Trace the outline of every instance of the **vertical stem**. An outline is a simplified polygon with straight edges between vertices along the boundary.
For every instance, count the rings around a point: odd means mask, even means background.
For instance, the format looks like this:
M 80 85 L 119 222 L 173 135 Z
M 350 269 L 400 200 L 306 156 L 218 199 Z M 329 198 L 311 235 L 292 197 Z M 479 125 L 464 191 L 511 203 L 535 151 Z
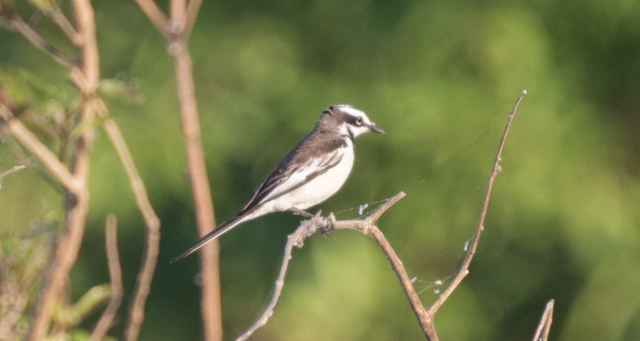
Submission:
M 174 59 L 175 74 L 180 105 L 188 168 L 191 182 L 198 231 L 200 236 L 204 236 L 216 226 L 212 199 L 206 169 L 204 153 L 201 143 L 201 135 L 195 93 L 191 61 L 184 32 L 186 20 L 186 5 L 184 0 L 171 0 L 171 24 L 169 43 L 169 51 Z M 220 294 L 220 283 L 218 270 L 219 252 L 219 241 L 214 241 L 201 248 L 201 263 L 202 289 L 201 308 L 203 321 L 204 339 L 209 341 L 222 340 Z
M 89 176 L 89 155 L 88 151 L 93 137 L 93 130 L 87 127 L 75 142 L 74 166 L 72 172 L 79 184 L 79 188 L 69 193 L 69 209 L 63 233 L 58 237 L 56 249 L 54 256 L 47 267 L 41 293 L 36 305 L 34 318 L 27 336 L 27 340 L 38 341 L 43 340 L 47 332 L 51 317 L 51 312 L 53 305 L 57 299 L 67 276 L 76 260 L 84 232 L 89 202 L 88 180 Z M 77 84 L 81 90 L 84 100 L 81 106 L 78 126 L 94 120 L 95 113 L 90 97 L 98 87 L 99 75 L 99 56 L 96 42 L 94 12 L 88 0 L 73 0 L 73 6 L 76 16 L 82 54 L 82 61 L 81 72 L 83 76 L 84 84 Z

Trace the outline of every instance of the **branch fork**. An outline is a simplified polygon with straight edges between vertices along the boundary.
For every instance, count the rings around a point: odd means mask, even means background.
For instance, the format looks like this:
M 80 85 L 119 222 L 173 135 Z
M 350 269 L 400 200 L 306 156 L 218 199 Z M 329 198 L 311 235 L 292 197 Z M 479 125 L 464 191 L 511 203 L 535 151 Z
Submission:
M 326 235 L 335 229 L 354 229 L 373 238 L 387 257 L 399 280 L 427 340 L 432 341 L 439 341 L 433 321 L 436 312 L 453 292 L 469 272 L 469 267 L 477 248 L 481 233 L 484 229 L 484 224 L 493 183 L 498 173 L 502 171 L 500 164 L 501 155 L 509 128 L 521 100 L 527 93 L 525 89 L 517 99 L 510 113 L 498 147 L 495 159 L 488 179 L 479 219 L 472 239 L 469 244 L 465 258 L 449 285 L 432 305 L 428 309 L 423 306 L 401 261 L 376 224 L 381 215 L 405 195 L 402 191 L 390 199 L 373 212 L 363 219 L 357 220 L 336 221 L 332 213 L 326 218 L 321 217 L 319 211 L 315 216 L 293 209 L 294 213 L 311 218 L 302 222 L 297 230 L 293 234 L 289 235 L 281 268 L 273 296 L 269 304 L 262 314 L 246 332 L 236 340 L 240 341 L 246 340 L 259 328 L 265 324 L 271 315 L 284 285 L 284 279 L 291 256 L 292 246 L 302 247 L 305 239 L 319 231 Z M 553 306 L 553 300 L 547 306 L 534 340 L 539 341 L 546 341 L 551 320 L 551 313 Z

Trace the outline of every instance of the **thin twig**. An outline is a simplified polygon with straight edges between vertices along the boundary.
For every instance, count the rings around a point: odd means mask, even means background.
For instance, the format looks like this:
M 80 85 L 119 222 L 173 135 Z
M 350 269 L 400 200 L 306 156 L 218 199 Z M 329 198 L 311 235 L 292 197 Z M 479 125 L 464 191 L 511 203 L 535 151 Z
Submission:
M 121 303 L 123 294 L 122 285 L 122 275 L 119 255 L 117 243 L 117 219 L 115 215 L 109 215 L 107 218 L 105 232 L 105 239 L 106 253 L 110 277 L 110 289 L 111 293 L 110 301 L 99 320 L 90 337 L 90 341 L 98 341 L 103 339 L 110 327 Z
M 67 56 L 48 43 L 34 30 L 16 14 L 11 14 L 8 18 L 13 28 L 21 34 L 35 46 L 35 47 L 51 56 L 53 60 L 65 67 L 72 67 L 78 65 L 77 61 Z
M 11 174 L 19 171 L 25 168 L 27 166 L 23 165 L 17 165 L 4 172 L 0 173 L 0 182 L 1 182 L 3 178 Z
M 71 174 L 63 163 L 57 158 L 55 154 L 48 149 L 22 122 L 10 115 L 2 115 L 11 117 L 5 117 L 8 127 L 7 131 L 14 137 L 28 150 L 36 156 L 51 173 L 65 188 L 71 192 L 75 192 L 79 191 L 81 186 L 75 177 Z M 0 103 L 0 109 L 10 114 L 9 110 L 5 105 Z
M 146 227 L 145 250 L 141 267 L 138 274 L 137 281 L 129 311 L 129 315 L 125 335 L 127 340 L 133 340 L 137 339 L 141 325 L 144 320 L 144 307 L 149 294 L 159 252 L 160 230 L 161 223 L 151 204 L 143 181 L 136 167 L 132 156 L 121 132 L 114 120 L 109 116 L 105 104 L 99 98 L 94 101 L 98 113 L 104 120 L 104 128 L 119 157 L 127 175 L 137 205 L 143 216 Z
M 202 4 L 202 0 L 190 0 L 187 7 L 186 18 L 186 22 L 184 32 L 185 36 L 189 37 L 193 28 L 199 11 Z
M 535 341 L 547 341 L 552 322 L 554 303 L 553 299 L 547 303 L 544 311 L 540 321 L 537 328 L 536 332 L 532 340 Z
M 160 9 L 153 0 L 135 0 L 138 5 L 145 14 L 160 33 L 165 36 L 167 31 L 168 21 L 167 16 Z
M 52 21 L 58 25 L 61 30 L 74 45 L 81 46 L 82 40 L 78 34 L 73 26 L 66 17 L 60 8 L 57 4 L 52 7 L 50 14 Z
M 499 144 L 492 170 L 488 179 L 481 211 L 474 235 L 462 264 L 448 287 L 443 292 L 441 296 L 428 308 L 428 312 L 433 316 L 438 310 L 444 302 L 451 294 L 468 273 L 469 266 L 475 254 L 478 244 L 480 235 L 484 229 L 484 222 L 494 181 L 498 173 L 501 169 L 499 164 L 501 160 L 501 154 L 506 140 L 507 134 L 521 99 L 528 93 L 524 89 L 517 99 L 510 113 Z
M 288 237 L 281 267 L 278 277 L 275 283 L 274 293 L 267 307 L 254 323 L 250 326 L 251 327 L 235 340 L 240 341 L 245 341 L 258 329 L 267 323 L 268 319 L 272 316 L 275 307 L 281 294 L 283 287 L 288 265 L 292 257 L 292 251 L 294 246 L 300 248 L 304 245 L 304 241 L 318 231 L 325 231 L 335 229 L 352 229 L 357 230 L 366 235 L 371 235 L 381 247 L 390 261 L 394 270 L 397 274 L 404 288 L 407 283 L 409 288 L 405 288 L 405 292 L 409 291 L 413 291 L 413 296 L 418 298 L 405 271 L 401 262 L 395 254 L 382 234 L 375 225 L 378 219 L 382 214 L 403 197 L 406 193 L 400 192 L 363 220 L 358 220 L 336 221 L 331 213 L 328 218 L 320 218 L 320 212 L 310 219 L 303 221 L 297 229 Z M 382 248 L 382 244 L 387 245 Z
M 88 182 L 89 174 L 89 151 L 93 138 L 93 129 L 86 128 L 75 142 L 75 146 L 73 162 L 73 177 L 79 182 L 79 188 L 75 191 L 71 191 L 70 196 L 69 209 L 64 230 L 58 238 L 55 253 L 48 265 L 40 295 L 35 309 L 35 313 L 28 334 L 27 340 L 36 341 L 44 339 L 50 322 L 52 308 L 57 299 L 69 272 L 76 260 L 84 232 L 89 202 Z M 78 85 L 85 100 L 81 105 L 78 125 L 82 126 L 93 121 L 95 115 L 94 108 L 89 102 L 90 97 L 94 94 L 98 87 L 99 77 L 99 57 L 96 39 L 94 13 L 89 0 L 73 0 L 72 3 L 77 21 L 78 33 L 83 42 L 81 50 L 82 60 L 82 74 L 86 84 Z

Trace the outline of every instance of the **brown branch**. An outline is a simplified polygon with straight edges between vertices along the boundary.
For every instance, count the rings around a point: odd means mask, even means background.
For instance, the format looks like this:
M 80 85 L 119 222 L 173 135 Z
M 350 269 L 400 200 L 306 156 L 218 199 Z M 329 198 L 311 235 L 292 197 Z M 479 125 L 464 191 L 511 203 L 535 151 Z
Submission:
M 488 179 L 481 211 L 474 235 L 462 264 L 448 287 L 444 291 L 442 295 L 430 306 L 428 310 L 431 315 L 434 315 L 440 307 L 456 288 L 463 279 L 467 275 L 470 264 L 476 251 L 480 236 L 485 227 L 483 226 L 487 211 L 490 197 L 494 181 L 498 173 L 501 169 L 499 164 L 501 160 L 501 154 L 506 140 L 507 134 L 521 99 L 528 93 L 524 90 L 517 99 L 510 113 L 500 141 L 493 165 L 492 170 Z
M 200 236 L 204 236 L 216 226 L 213 203 L 206 168 L 204 152 L 201 142 L 201 135 L 192 69 L 192 65 L 188 47 L 189 36 L 185 30 L 187 17 L 187 12 L 185 0 L 172 0 L 170 4 L 172 25 L 168 45 L 169 54 L 173 57 L 184 139 L 187 157 L 187 164 L 190 177 L 198 231 Z M 201 289 L 201 313 L 203 321 L 204 339 L 210 341 L 222 339 L 222 325 L 220 296 L 219 263 L 219 244 L 217 240 L 202 247 L 200 254 L 200 272 L 203 279 Z
M 486 214 L 493 183 L 500 169 L 501 155 L 509 128 L 521 100 L 526 93 L 525 89 L 518 98 L 510 114 L 499 144 L 494 163 L 488 182 L 479 220 L 469 249 L 463 263 L 449 286 L 429 309 L 425 309 L 416 293 L 403 265 L 391 246 L 376 225 L 378 218 L 391 206 L 404 196 L 402 192 L 390 199 L 378 209 L 363 220 L 336 221 L 332 214 L 327 218 L 320 218 L 319 213 L 313 218 L 303 222 L 295 232 L 289 236 L 281 269 L 271 301 L 263 313 L 245 333 L 236 340 L 246 340 L 259 328 L 264 325 L 272 314 L 283 287 L 285 277 L 293 246 L 302 247 L 305 239 L 312 235 L 319 230 L 326 233 L 334 229 L 354 229 L 373 238 L 387 257 L 403 288 L 427 340 L 432 341 L 438 340 L 432 318 L 440 307 L 466 275 L 471 261 L 476 250 Z
M 54 61 L 65 67 L 72 67 L 78 65 L 79 62 L 67 56 L 48 43 L 34 30 L 16 14 L 12 14 L 8 16 L 8 18 L 11 24 L 12 28 L 19 32 L 37 48 L 42 51 L 50 55 Z
M 243 341 L 248 339 L 256 330 L 265 325 L 271 316 L 281 294 L 289 262 L 292 257 L 292 251 L 294 246 L 299 248 L 303 247 L 305 240 L 314 234 L 319 231 L 327 233 L 334 229 L 352 229 L 357 230 L 366 235 L 372 236 L 386 254 L 404 289 L 413 305 L 413 298 L 417 299 L 417 295 L 405 270 L 401 262 L 395 254 L 386 239 L 375 225 L 380 216 L 393 205 L 406 195 L 402 192 L 389 199 L 375 211 L 366 218 L 361 220 L 336 221 L 332 213 L 327 219 L 320 216 L 320 212 L 314 217 L 308 220 L 303 221 L 297 229 L 289 236 L 285 247 L 285 251 L 279 275 L 276 281 L 275 286 L 274 293 L 267 307 L 250 328 L 235 340 L 239 341 Z M 416 303 L 421 307 L 419 298 Z M 412 292 L 411 297 L 409 292 Z
M 160 33 L 164 36 L 166 36 L 167 28 L 168 24 L 168 20 L 166 16 L 160 9 L 153 0 L 135 0 L 138 5 L 145 14 Z
M 103 339 L 110 327 L 121 303 L 123 294 L 122 285 L 122 275 L 119 255 L 117 243 L 117 219 L 114 214 L 107 217 L 105 232 L 105 239 L 106 253 L 110 277 L 110 289 L 111 293 L 110 301 L 99 320 L 90 337 L 90 341 L 98 341 Z
M 132 156 L 121 132 L 114 120 L 109 116 L 105 104 L 99 99 L 95 99 L 96 112 L 104 119 L 104 128 L 118 155 L 125 170 L 138 207 L 143 216 L 147 231 L 145 245 L 145 251 L 141 267 L 139 271 L 132 301 L 129 310 L 129 316 L 124 337 L 128 340 L 137 340 L 141 325 L 144 320 L 144 307 L 149 293 L 159 254 L 160 232 L 161 223 L 151 204 L 143 181 L 136 167 Z
M 190 36 L 192 30 L 196 20 L 199 11 L 202 4 L 202 0 L 190 0 L 187 7 L 186 14 L 186 22 L 184 31 L 186 36 Z
M 17 165 L 4 172 L 0 173 L 0 182 L 1 182 L 3 178 L 11 174 L 19 171 L 25 168 L 27 166 L 23 165 Z
M 83 235 L 88 211 L 89 197 L 88 187 L 89 169 L 89 149 L 93 139 L 93 130 L 87 127 L 75 142 L 73 176 L 79 183 L 79 189 L 70 193 L 66 223 L 63 232 L 58 238 L 55 253 L 47 268 L 40 295 L 36 305 L 34 317 L 28 333 L 27 340 L 34 341 L 42 340 L 46 334 L 50 321 L 52 308 L 58 297 L 70 270 L 76 260 Z M 81 54 L 83 63 L 81 69 L 86 84 L 77 84 L 85 100 L 81 105 L 78 125 L 83 126 L 93 121 L 95 114 L 93 106 L 89 103 L 89 99 L 97 90 L 99 79 L 99 57 L 96 40 L 94 13 L 89 0 L 73 0 L 72 3 L 77 21 L 78 33 L 82 40 Z
M 51 9 L 50 16 L 53 22 L 56 23 L 61 30 L 74 45 L 79 46 L 82 42 L 81 38 L 73 26 L 66 17 L 63 12 L 56 3 Z
M 22 122 L 14 118 L 10 111 L 4 104 L 0 103 L 0 111 L 3 111 L 2 115 L 6 122 L 8 132 L 14 137 L 28 150 L 36 156 L 51 173 L 65 188 L 71 192 L 76 192 L 80 191 L 81 185 L 73 175 L 68 170 L 64 164 L 57 158 L 55 154 L 48 149 Z
M 204 153 L 201 143 L 201 137 L 190 55 L 187 46 L 190 32 L 200 7 L 199 0 L 190 2 L 188 10 L 186 0 L 171 0 L 170 5 L 170 21 L 152 0 L 135 0 L 156 28 L 168 40 L 168 51 L 174 60 L 175 75 L 183 129 L 188 168 L 194 201 L 197 225 L 199 235 L 203 236 L 216 226 L 213 206 L 207 174 Z M 201 248 L 201 258 L 202 292 L 201 307 L 204 331 L 204 340 L 222 340 L 222 327 L 220 301 L 220 288 L 218 268 L 219 250 L 219 243 L 215 241 Z
M 542 315 L 535 334 L 532 341 L 547 341 L 550 329 L 552 322 L 553 311 L 554 305 L 554 301 L 553 299 L 548 302 Z

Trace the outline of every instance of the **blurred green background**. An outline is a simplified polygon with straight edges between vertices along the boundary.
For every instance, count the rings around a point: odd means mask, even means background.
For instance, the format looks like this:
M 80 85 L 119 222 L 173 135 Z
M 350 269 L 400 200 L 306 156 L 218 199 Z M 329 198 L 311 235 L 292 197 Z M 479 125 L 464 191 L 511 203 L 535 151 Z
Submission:
M 381 218 L 379 225 L 404 263 L 425 306 L 436 299 L 437 279 L 448 283 L 464 256 L 463 246 L 472 236 L 493 158 L 508 113 L 521 90 L 528 89 L 507 141 L 479 249 L 467 278 L 436 315 L 436 327 L 442 340 L 530 340 L 547 299 L 556 299 L 551 340 L 640 340 L 640 1 L 410 1 L 205 1 L 190 42 L 204 144 L 218 222 L 233 215 L 260 181 L 309 130 L 327 105 L 347 103 L 363 110 L 389 135 L 366 134 L 357 140 L 355 169 L 340 193 L 318 207 L 343 219 L 356 218 L 359 204 L 373 204 L 404 190 L 408 195 Z M 172 66 L 165 43 L 133 1 L 94 1 L 102 78 L 116 78 L 138 88 L 138 95 L 128 100 L 108 100 L 109 109 L 123 131 L 162 223 L 161 251 L 140 340 L 201 340 L 197 256 L 169 266 L 169 260 L 196 239 L 192 201 L 187 178 Z M 388 263 L 373 241 L 353 231 L 338 231 L 326 237 L 315 235 L 302 250 L 295 250 L 281 300 L 268 324 L 257 332 L 253 340 L 421 340 L 423 335 Z M 118 322 L 109 335 L 120 336 L 142 254 L 144 227 L 119 161 L 104 132 L 98 129 L 92 154 L 90 214 L 81 253 L 71 275 L 73 301 L 94 285 L 109 281 L 104 252 L 104 219 L 111 211 L 119 217 L 119 239 L 126 295 Z M 252 323 L 270 299 L 286 239 L 301 219 L 280 212 L 243 225 L 221 238 L 222 305 L 225 340 L 234 339 Z M 60 196 L 32 170 L 43 167 L 36 165 L 3 179 L 0 191 L 0 229 L 5 243 L 42 222 L 53 221 L 54 228 L 41 233 L 57 233 L 63 210 Z M 16 33 L 0 31 L 0 63 L 30 69 L 59 99 L 73 96 L 65 71 Z M 63 51 L 74 51 L 48 19 L 38 26 L 42 35 Z M 17 164 L 6 141 L 0 145 L 0 172 Z M 31 13 L 26 4 L 17 4 L 24 19 Z M 83 324 L 90 330 L 97 314 Z

